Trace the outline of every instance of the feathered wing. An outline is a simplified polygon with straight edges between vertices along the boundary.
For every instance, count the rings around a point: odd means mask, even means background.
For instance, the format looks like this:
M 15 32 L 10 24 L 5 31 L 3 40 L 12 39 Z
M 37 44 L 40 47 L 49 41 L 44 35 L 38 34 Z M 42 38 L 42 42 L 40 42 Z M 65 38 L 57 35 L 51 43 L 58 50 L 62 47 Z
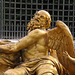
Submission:
M 75 66 L 75 58 L 72 58 L 66 51 L 64 52 L 63 53 L 64 57 L 71 62 L 69 63 L 73 63 Z
M 61 64 L 67 69 L 72 69 L 70 68 L 72 64 L 68 61 L 67 61 L 63 55 L 63 52 L 67 51 L 71 57 L 75 58 L 74 50 L 73 39 L 72 35 L 69 29 L 66 24 L 61 21 L 57 21 L 56 24 L 57 27 L 49 30 L 47 31 L 49 43 L 48 41 L 48 47 L 51 49 L 56 50 L 58 58 Z M 75 66 L 74 64 L 74 68 L 75 70 Z

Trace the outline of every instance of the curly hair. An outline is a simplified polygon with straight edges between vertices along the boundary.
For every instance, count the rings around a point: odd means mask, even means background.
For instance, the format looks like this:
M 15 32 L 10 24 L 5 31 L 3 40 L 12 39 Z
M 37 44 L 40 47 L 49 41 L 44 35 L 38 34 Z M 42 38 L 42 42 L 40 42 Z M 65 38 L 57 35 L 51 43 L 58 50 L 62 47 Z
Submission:
M 42 29 L 40 28 L 45 27 L 45 29 L 46 29 L 50 27 L 51 18 L 49 18 L 49 16 L 44 15 L 37 12 L 34 14 L 33 20 L 32 18 L 31 20 L 28 24 L 27 27 L 28 25 L 27 30 L 29 30 L 29 32 L 35 29 Z

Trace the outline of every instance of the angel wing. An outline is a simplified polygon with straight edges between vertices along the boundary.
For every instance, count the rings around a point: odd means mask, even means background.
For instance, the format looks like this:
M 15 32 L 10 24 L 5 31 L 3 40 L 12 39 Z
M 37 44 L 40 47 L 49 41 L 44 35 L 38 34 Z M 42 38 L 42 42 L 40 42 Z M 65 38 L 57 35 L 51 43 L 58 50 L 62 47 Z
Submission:
M 58 21 L 56 22 L 56 25 L 58 27 L 54 28 L 47 31 L 47 34 L 48 34 L 48 40 L 50 41 L 48 42 L 48 46 L 50 49 L 56 50 L 57 53 L 57 55 L 60 62 L 65 68 L 70 71 L 72 69 L 73 71 L 75 70 L 75 68 L 74 68 L 74 70 L 73 70 L 73 68 L 71 68 L 71 65 L 73 65 L 70 63 L 70 61 L 67 61 L 63 55 L 63 52 L 67 51 L 71 57 L 75 58 L 75 54 L 74 54 L 74 45 L 73 45 L 73 38 L 71 33 L 68 27 L 65 23 L 63 23 L 62 21 Z M 75 64 L 74 67 L 75 67 Z M 74 72 L 73 72 L 74 73 Z
M 75 58 L 73 58 L 68 54 L 69 53 L 65 51 L 64 53 L 63 51 L 63 55 L 66 60 L 69 61 L 70 65 L 70 70 L 69 68 L 70 75 L 75 75 Z
M 75 66 L 75 58 L 73 58 L 65 51 L 64 53 L 63 51 L 63 55 L 68 61 L 69 59 L 70 63 L 73 63 Z

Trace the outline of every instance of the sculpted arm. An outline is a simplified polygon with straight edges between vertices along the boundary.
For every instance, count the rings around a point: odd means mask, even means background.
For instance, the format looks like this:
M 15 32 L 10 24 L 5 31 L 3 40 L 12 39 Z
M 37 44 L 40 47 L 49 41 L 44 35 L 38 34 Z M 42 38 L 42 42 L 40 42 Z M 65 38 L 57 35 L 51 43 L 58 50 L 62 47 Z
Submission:
M 13 52 L 16 52 L 29 46 L 33 44 L 38 40 L 39 40 L 39 39 L 44 33 L 45 32 L 38 29 L 37 29 L 35 30 L 34 30 L 28 34 L 28 35 L 21 39 L 16 43 L 12 44 L 0 45 L 0 49 L 3 53 L 4 51 L 7 52 L 11 52 L 9 51 Z

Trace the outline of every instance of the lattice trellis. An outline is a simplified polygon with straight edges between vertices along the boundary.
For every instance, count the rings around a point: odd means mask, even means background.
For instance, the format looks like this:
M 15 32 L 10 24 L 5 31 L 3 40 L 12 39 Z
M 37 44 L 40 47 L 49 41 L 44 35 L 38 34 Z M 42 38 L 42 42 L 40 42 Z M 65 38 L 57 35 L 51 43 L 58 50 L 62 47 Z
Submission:
M 1 14 L 0 16 L 2 17 L 1 20 L 1 25 L 0 25 L 1 27 L 0 32 L 2 35 L 0 36 L 2 40 L 3 39 L 15 39 L 19 38 L 18 39 L 26 35 L 27 31 L 26 28 L 27 24 L 33 16 L 36 11 L 41 10 L 46 10 L 50 13 L 52 17 L 52 22 L 51 27 L 52 29 L 55 25 L 56 20 L 61 20 L 66 23 L 69 27 L 71 31 L 74 38 L 75 40 L 75 0 L 0 0 L 1 4 L 0 3 L 1 9 Z

